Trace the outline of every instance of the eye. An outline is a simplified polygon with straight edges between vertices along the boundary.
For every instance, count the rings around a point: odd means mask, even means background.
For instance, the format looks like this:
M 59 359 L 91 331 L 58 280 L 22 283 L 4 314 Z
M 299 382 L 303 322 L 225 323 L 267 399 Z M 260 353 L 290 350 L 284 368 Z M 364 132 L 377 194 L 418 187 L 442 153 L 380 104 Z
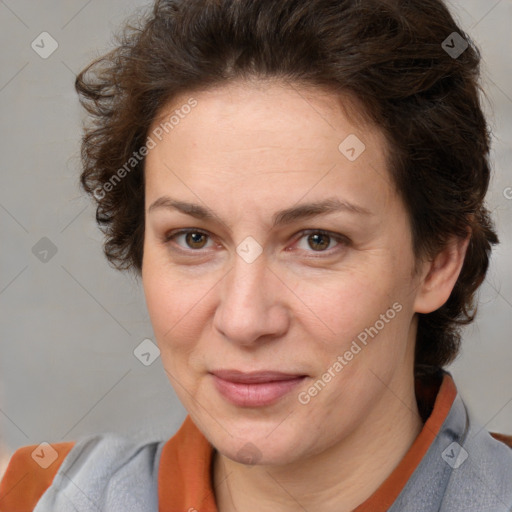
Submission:
M 330 253 L 332 248 L 335 247 L 336 243 L 340 246 L 339 249 L 349 245 L 350 241 L 345 236 L 321 230 L 308 230 L 302 232 L 297 245 L 299 245 L 304 239 L 308 247 L 299 247 L 299 249 L 307 252 Z M 164 237 L 164 243 L 174 242 L 181 250 L 192 252 L 198 252 L 202 249 L 208 248 L 207 243 L 210 239 L 210 235 L 207 233 L 198 229 L 189 228 L 171 232 Z M 183 237 L 183 243 L 175 242 Z
M 184 241 L 185 245 L 177 243 L 180 248 L 185 249 L 199 250 L 205 248 L 206 241 L 208 240 L 209 236 L 208 234 L 202 231 L 195 229 L 185 229 L 174 232 L 172 232 L 165 236 L 164 242 L 167 243 L 171 241 L 175 241 L 181 237 L 184 237 Z
M 321 230 L 308 230 L 303 232 L 299 240 L 298 246 L 302 240 L 305 240 L 307 247 L 298 247 L 302 250 L 306 250 L 308 252 L 313 252 L 307 248 L 309 247 L 314 252 L 329 252 L 334 247 L 336 242 L 343 247 L 349 245 L 349 240 L 342 235 L 336 234 Z

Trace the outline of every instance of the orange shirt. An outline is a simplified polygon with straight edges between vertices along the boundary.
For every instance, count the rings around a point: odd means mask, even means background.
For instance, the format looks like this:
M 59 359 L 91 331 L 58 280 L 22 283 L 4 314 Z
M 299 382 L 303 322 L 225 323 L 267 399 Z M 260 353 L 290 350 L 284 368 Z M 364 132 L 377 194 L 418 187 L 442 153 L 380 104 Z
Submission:
M 214 495 L 210 479 L 210 468 L 213 452 L 211 445 L 197 428 L 188 416 L 181 428 L 166 445 L 162 453 L 159 475 L 159 511 L 164 512 L 172 504 L 174 510 L 187 511 L 191 508 L 203 512 L 217 512 Z M 438 393 L 432 413 L 424 425 L 422 430 L 409 450 L 397 467 L 373 495 L 357 508 L 353 512 L 386 512 L 396 499 L 432 443 L 448 414 L 457 393 L 455 385 L 450 375 L 446 373 Z M 166 486 L 165 481 L 173 481 L 173 486 Z M 421 390 L 425 394 L 431 390 Z
M 158 480 L 159 512 L 180 510 L 185 511 L 217 512 L 211 477 L 211 466 L 214 449 L 188 416 L 179 430 L 163 447 L 159 465 Z M 445 373 L 440 388 L 434 386 L 417 385 L 416 394 L 427 418 L 420 433 L 404 457 L 395 469 L 368 500 L 356 508 L 354 512 L 385 512 L 391 507 L 424 456 L 438 433 L 450 410 L 457 393 L 453 380 L 450 375 Z M 43 470 L 37 463 L 37 446 L 22 447 L 12 457 L 5 475 L 0 485 L 0 512 L 32 512 L 39 499 L 50 485 L 62 462 L 73 446 L 71 442 L 51 445 L 59 455 L 49 468 Z M 494 437 L 512 446 L 512 437 L 498 434 Z

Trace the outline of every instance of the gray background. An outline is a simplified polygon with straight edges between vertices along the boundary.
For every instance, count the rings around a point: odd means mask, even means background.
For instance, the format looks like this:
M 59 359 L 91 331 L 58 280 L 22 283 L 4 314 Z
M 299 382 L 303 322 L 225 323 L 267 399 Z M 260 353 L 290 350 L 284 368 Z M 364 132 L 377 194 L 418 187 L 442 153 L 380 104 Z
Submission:
M 57 1 L 0 0 L 0 39 L 2 50 L 0 64 L 1 154 L 0 215 L 1 237 L 0 266 L 0 434 L 8 453 L 22 445 L 69 440 L 100 431 L 116 431 L 132 435 L 156 436 L 173 434 L 186 416 L 171 387 L 158 359 L 147 368 L 134 357 L 133 350 L 144 339 L 153 337 L 140 285 L 134 278 L 111 269 L 102 255 L 101 238 L 93 219 L 93 209 L 78 187 L 81 112 L 73 86 L 75 74 L 94 57 L 106 51 L 114 33 L 128 14 L 146 4 L 135 0 L 83 0 Z M 450 369 L 470 410 L 488 429 L 512 434 L 512 344 L 511 340 L 512 294 L 512 199 L 507 199 L 506 188 L 512 186 L 512 65 L 512 0 L 462 0 L 450 3 L 457 18 L 481 48 L 484 57 L 483 80 L 495 140 L 493 155 L 496 170 L 488 198 L 502 241 L 494 254 L 488 278 L 482 288 L 480 312 L 476 324 L 466 329 L 463 353 Z M 44 60 L 30 46 L 40 33 L 47 32 L 59 43 L 56 51 Z M 58 252 L 44 264 L 31 251 L 40 238 L 49 237 Z

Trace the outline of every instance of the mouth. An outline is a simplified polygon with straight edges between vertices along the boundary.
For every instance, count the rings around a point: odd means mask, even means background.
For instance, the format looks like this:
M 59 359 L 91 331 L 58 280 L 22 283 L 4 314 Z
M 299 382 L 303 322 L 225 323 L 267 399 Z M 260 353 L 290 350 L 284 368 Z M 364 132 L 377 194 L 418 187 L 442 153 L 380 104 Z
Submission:
M 216 370 L 211 372 L 214 384 L 218 392 L 229 402 L 240 407 L 262 407 L 274 404 L 290 392 L 297 386 L 304 381 L 307 376 L 303 374 L 297 374 L 272 371 L 243 372 L 236 370 Z

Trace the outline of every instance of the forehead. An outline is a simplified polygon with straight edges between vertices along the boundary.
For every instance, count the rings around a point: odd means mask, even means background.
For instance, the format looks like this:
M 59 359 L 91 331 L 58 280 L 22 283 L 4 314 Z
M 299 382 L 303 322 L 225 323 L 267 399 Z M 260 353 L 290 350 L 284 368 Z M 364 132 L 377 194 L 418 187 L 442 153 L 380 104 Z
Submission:
M 297 141 L 312 135 L 316 138 L 321 137 L 342 137 L 346 131 L 355 131 L 367 138 L 377 138 L 379 143 L 386 145 L 386 141 L 376 126 L 370 122 L 363 104 L 353 95 L 311 85 L 293 83 L 276 79 L 255 79 L 251 80 L 239 80 L 203 90 L 180 93 L 159 109 L 149 132 L 161 129 L 162 138 L 176 132 L 196 131 L 198 127 L 194 121 L 200 116 L 204 131 L 211 130 L 213 135 L 221 129 L 225 132 L 236 131 L 238 145 L 245 135 L 247 140 L 251 141 L 252 133 L 257 132 L 262 136 L 267 129 L 272 138 L 278 136 L 284 139 L 288 133 Z M 287 128 L 282 133 L 279 128 Z
M 349 196 L 364 195 L 368 203 L 388 195 L 391 187 L 387 169 L 387 148 L 385 138 L 378 128 L 364 121 L 364 117 L 353 99 L 323 89 L 297 86 L 281 82 L 238 82 L 208 90 L 181 94 L 160 110 L 149 131 L 157 146 L 149 152 L 146 161 L 147 194 L 153 196 L 184 178 L 197 191 L 214 193 L 220 189 L 242 196 L 241 189 L 250 189 L 260 200 L 278 195 L 291 195 L 298 200 L 300 195 L 316 192 L 339 190 Z

